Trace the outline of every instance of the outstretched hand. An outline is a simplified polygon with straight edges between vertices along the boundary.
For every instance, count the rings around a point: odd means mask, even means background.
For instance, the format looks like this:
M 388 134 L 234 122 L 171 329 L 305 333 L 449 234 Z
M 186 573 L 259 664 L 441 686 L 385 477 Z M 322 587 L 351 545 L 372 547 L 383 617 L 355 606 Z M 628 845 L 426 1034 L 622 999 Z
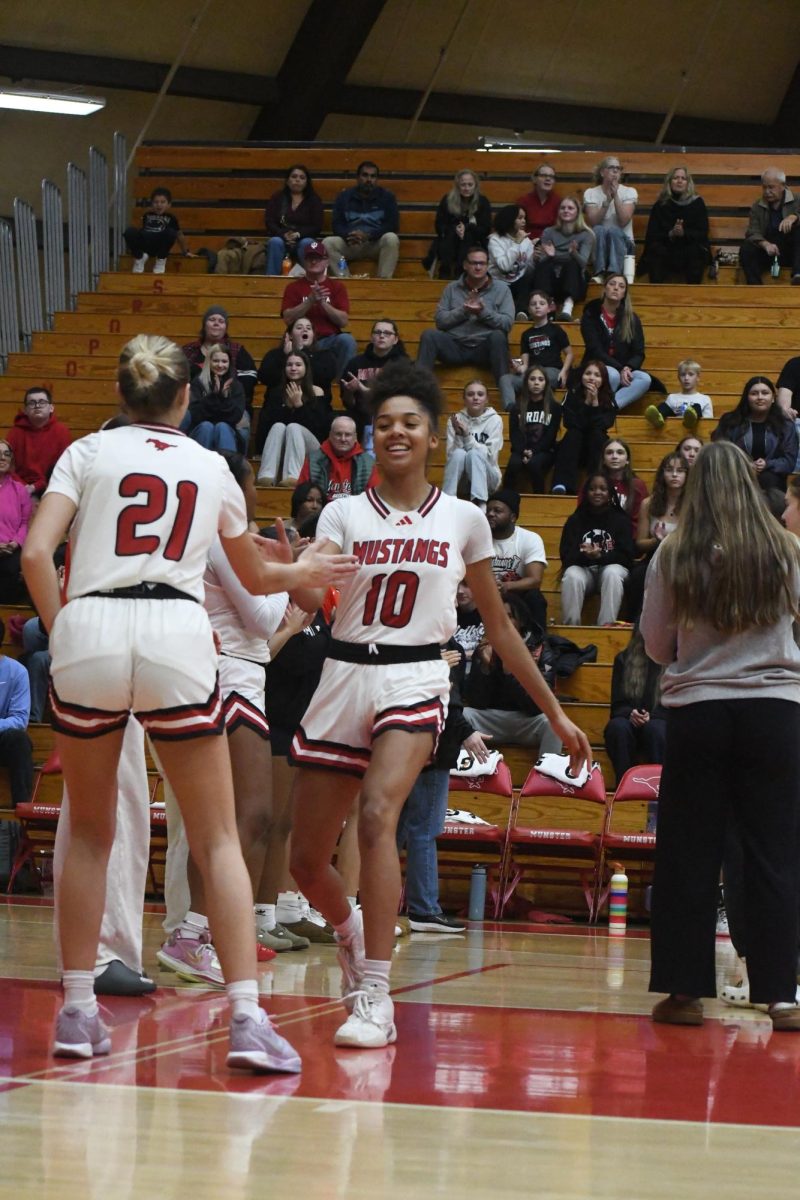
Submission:
M 565 752 L 570 756 L 570 768 L 573 774 L 577 774 L 585 767 L 591 771 L 592 759 L 592 751 L 588 739 L 581 729 L 566 717 L 562 711 L 556 718 L 551 719 L 551 725 L 557 736 L 561 738 Z
M 292 588 L 325 588 L 329 586 L 340 586 L 353 576 L 360 566 L 357 556 L 340 553 L 336 554 L 322 553 L 330 540 L 326 538 L 319 538 L 308 546 L 295 564 L 297 578 Z
M 277 539 L 265 538 L 258 534 L 251 535 L 261 558 L 268 562 L 276 562 L 289 563 L 293 561 L 294 555 L 286 533 L 283 522 L 279 517 L 274 524 L 277 532 Z

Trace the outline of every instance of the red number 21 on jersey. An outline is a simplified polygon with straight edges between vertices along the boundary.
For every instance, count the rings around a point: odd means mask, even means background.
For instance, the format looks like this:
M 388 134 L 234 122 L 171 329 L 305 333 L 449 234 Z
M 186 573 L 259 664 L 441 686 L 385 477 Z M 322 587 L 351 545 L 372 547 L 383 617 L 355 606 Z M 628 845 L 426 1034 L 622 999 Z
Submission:
M 118 515 L 115 553 L 119 556 L 133 556 L 153 554 L 161 548 L 162 538 L 154 533 L 141 533 L 139 528 L 156 523 L 166 511 L 169 494 L 167 483 L 158 476 L 141 473 L 131 473 L 123 478 L 119 486 L 119 493 L 122 498 L 144 497 L 141 501 L 127 506 Z M 164 558 L 170 561 L 180 561 L 184 554 L 195 511 L 198 488 L 195 482 L 184 480 L 176 484 L 178 506 L 174 522 L 163 551 Z

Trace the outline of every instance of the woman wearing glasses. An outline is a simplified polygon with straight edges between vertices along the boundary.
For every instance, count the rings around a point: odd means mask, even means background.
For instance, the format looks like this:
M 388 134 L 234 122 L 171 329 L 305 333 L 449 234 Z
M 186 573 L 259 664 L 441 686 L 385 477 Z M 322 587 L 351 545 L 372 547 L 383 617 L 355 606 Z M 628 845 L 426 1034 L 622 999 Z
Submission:
M 607 156 L 596 167 L 592 176 L 595 186 L 588 188 L 583 195 L 585 221 L 595 234 L 595 281 L 601 281 L 606 272 L 622 273 L 625 256 L 635 252 L 632 218 L 638 199 L 637 190 L 621 183 L 622 167 L 617 156 Z

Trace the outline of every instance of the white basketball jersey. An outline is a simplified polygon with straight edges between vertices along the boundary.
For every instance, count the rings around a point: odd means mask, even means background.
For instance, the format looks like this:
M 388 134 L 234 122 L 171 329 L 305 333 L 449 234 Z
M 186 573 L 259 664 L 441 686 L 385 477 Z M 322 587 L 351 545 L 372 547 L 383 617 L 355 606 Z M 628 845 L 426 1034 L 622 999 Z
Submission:
M 168 584 L 203 603 L 203 578 L 208 550 L 218 532 L 231 539 L 247 531 L 244 498 L 224 458 L 203 448 L 171 426 L 137 424 L 91 434 L 71 444 L 56 464 L 47 491 L 66 495 L 79 509 L 70 531 L 70 568 L 67 589 L 68 600 L 97 591 L 132 586 L 143 582 Z
M 346 497 L 324 508 L 318 522 L 317 537 L 328 537 L 345 552 L 357 555 L 362 566 L 343 588 L 332 634 L 342 641 L 402 645 L 445 644 L 456 628 L 455 594 L 468 564 L 492 557 L 491 531 L 483 513 L 477 507 L 433 488 L 418 509 L 409 513 L 388 507 L 373 488 L 356 497 Z

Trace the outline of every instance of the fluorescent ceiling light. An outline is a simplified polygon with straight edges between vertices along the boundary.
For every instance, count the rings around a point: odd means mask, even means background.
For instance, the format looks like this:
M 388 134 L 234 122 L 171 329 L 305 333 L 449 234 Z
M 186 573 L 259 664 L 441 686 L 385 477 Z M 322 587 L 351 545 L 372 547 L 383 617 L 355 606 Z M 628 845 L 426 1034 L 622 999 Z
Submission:
M 476 148 L 480 152 L 488 152 L 536 154 L 559 154 L 565 151 L 548 147 L 541 147 L 534 144 L 526 144 L 506 142 L 485 141 Z
M 54 114 L 87 116 L 105 107 L 106 99 L 94 97 L 30 91 L 22 89 L 0 89 L 0 108 Z

